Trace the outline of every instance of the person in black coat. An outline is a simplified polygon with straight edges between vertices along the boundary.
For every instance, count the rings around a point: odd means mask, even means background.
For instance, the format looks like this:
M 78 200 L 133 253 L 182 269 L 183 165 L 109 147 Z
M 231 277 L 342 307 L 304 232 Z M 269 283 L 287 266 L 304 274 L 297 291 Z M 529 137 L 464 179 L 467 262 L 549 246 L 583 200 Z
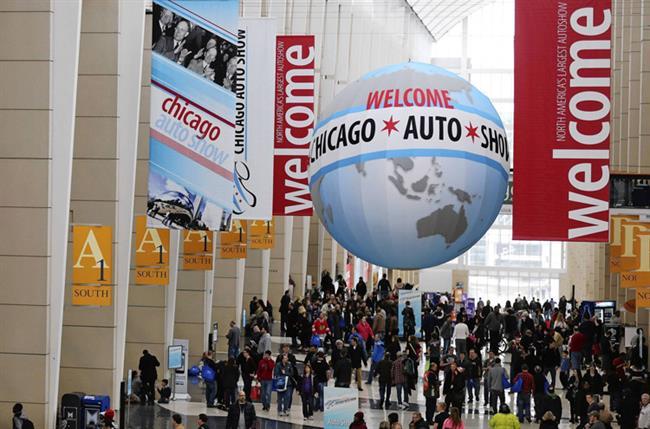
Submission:
M 240 372 L 235 359 L 230 357 L 223 367 L 222 372 L 222 378 L 224 397 L 224 405 L 227 407 L 236 402 L 237 388 L 237 383 L 239 379 Z
M 553 387 L 549 387 L 548 392 L 543 398 L 542 401 L 541 411 L 542 415 L 542 420 L 545 413 L 549 411 L 555 416 L 555 421 L 560 422 L 562 415 L 562 402 L 560 396 L 556 395 Z
M 448 408 L 451 406 L 461 408 L 463 404 L 464 400 L 465 387 L 466 381 L 464 373 L 460 371 L 455 361 L 450 363 L 449 367 L 445 372 L 443 388 L 443 392 L 445 395 L 445 402 Z
M 157 368 L 160 364 L 157 358 L 145 349 L 140 359 L 139 364 L 140 376 L 143 388 L 143 399 L 145 399 L 149 405 L 153 405 L 155 398 L 155 383 L 157 379 Z
M 245 392 L 241 391 L 239 393 L 238 401 L 232 404 L 229 408 L 226 425 L 226 429 L 239 429 L 240 414 L 244 413 L 245 428 L 248 429 L 255 427 L 256 421 L 256 415 L 254 405 L 246 400 L 246 396 Z
M 352 376 L 352 367 L 350 358 L 348 357 L 347 350 L 342 350 L 339 358 L 334 367 L 335 387 L 350 387 L 351 380 Z
M 251 402 L 251 398 L 252 382 L 256 374 L 257 368 L 258 365 L 252 357 L 250 349 L 247 346 L 240 354 L 237 359 L 244 385 L 244 390 L 246 397 L 247 401 Z
M 280 305 L 279 310 L 281 317 L 281 336 L 284 336 L 286 334 L 288 326 L 288 316 L 290 308 L 291 298 L 289 294 L 289 290 L 286 290 L 283 295 L 280 301 Z
M 367 292 L 367 286 L 364 280 L 363 281 L 363 277 L 359 277 L 359 280 L 356 286 L 356 293 L 363 299 L 365 296 Z

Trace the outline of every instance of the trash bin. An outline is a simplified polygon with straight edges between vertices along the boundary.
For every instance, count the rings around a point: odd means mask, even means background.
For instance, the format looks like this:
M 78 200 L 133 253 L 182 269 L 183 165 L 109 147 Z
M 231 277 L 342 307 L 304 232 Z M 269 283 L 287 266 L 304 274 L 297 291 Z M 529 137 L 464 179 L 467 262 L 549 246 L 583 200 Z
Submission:
M 93 424 L 98 427 L 100 423 L 100 413 L 106 411 L 110 406 L 110 397 L 105 395 L 87 395 L 82 397 L 84 420 L 84 425 L 82 429 L 85 429 L 89 424 Z
M 78 392 L 68 393 L 63 395 L 61 401 L 61 419 L 66 422 L 65 429 L 85 429 L 83 414 L 84 416 L 83 407 L 83 399 L 86 393 Z

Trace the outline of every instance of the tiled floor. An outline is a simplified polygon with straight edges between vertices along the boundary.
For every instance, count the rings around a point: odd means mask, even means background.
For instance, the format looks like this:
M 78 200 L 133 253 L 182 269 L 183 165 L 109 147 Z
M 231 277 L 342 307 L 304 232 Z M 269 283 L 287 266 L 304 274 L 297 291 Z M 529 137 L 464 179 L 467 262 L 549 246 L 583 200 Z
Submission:
M 209 426 L 215 429 L 225 427 L 225 418 L 227 413 L 218 409 L 206 407 L 201 386 L 196 382 L 190 386 L 191 401 L 173 401 L 169 404 L 150 406 L 135 406 L 130 409 L 129 428 L 138 429 L 171 429 L 171 414 L 178 413 L 184 417 L 186 429 L 195 429 L 198 414 L 205 413 L 210 417 Z M 411 408 L 406 411 L 398 411 L 394 405 L 392 410 L 377 410 L 374 398 L 378 398 L 378 383 L 369 386 L 364 384 L 364 391 L 359 392 L 360 408 L 365 414 L 367 424 L 369 429 L 376 429 L 381 421 L 385 420 L 389 412 L 398 412 L 401 421 L 407 429 L 413 411 L 420 411 L 424 414 L 425 407 L 421 384 L 418 385 L 417 395 L 410 398 Z M 294 394 L 290 417 L 279 417 L 275 408 L 276 396 L 274 392 L 272 403 L 271 412 L 261 411 L 261 405 L 257 402 L 255 406 L 260 423 L 260 429 L 289 429 L 319 427 L 323 427 L 323 413 L 316 413 L 313 421 L 305 422 L 302 415 L 300 396 Z M 467 405 L 463 418 L 466 429 L 488 428 L 489 415 L 485 413 L 482 403 L 473 403 Z M 557 393 L 562 397 L 564 419 L 559 427 L 564 429 L 576 427 L 568 422 L 569 404 L 564 398 L 564 391 L 558 389 Z M 511 409 L 515 410 L 515 395 L 507 395 L 506 400 L 510 403 Z M 523 424 L 522 428 L 537 428 L 539 424 Z M 393 390 L 391 399 L 396 402 L 396 394 Z M 280 343 L 280 339 L 274 337 L 274 343 Z M 608 396 L 604 401 L 608 404 Z

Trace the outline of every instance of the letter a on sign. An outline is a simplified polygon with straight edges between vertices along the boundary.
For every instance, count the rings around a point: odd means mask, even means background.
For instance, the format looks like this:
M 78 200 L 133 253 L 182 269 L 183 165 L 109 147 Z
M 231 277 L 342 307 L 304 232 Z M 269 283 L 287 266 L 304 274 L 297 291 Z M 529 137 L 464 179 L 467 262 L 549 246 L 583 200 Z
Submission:
M 111 270 L 112 268 L 112 228 L 108 226 L 95 226 L 73 225 L 73 257 L 72 280 L 73 284 L 111 284 L 112 280 Z

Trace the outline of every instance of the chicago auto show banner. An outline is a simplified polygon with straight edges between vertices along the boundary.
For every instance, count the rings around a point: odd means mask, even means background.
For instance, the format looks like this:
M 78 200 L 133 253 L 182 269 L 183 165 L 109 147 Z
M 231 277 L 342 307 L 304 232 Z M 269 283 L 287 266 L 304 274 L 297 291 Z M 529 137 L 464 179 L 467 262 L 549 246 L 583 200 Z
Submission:
M 513 239 L 525 240 L 608 241 L 609 179 L 611 28 L 612 21 L 611 0 L 551 0 L 539 1 L 517 0 L 515 7 L 514 187 L 516 193 L 513 209 Z
M 314 86 L 315 52 L 313 35 L 277 36 L 276 46 L 274 153 L 273 216 L 312 216 L 313 210 L 310 191 L 308 185 L 309 148 L 313 132 L 315 119 L 314 108 Z
M 246 18 L 240 20 L 238 34 L 236 100 L 234 183 L 235 183 L 233 214 L 239 219 L 260 220 L 272 220 L 273 176 L 273 144 L 275 55 L 276 20 L 268 18 Z
M 237 0 L 202 1 L 192 0 L 158 0 L 153 2 L 150 151 L 148 205 L 148 226 L 201 230 L 220 230 L 228 228 L 233 208 L 233 179 L 235 132 L 235 83 L 237 64 L 237 33 L 239 4 Z

